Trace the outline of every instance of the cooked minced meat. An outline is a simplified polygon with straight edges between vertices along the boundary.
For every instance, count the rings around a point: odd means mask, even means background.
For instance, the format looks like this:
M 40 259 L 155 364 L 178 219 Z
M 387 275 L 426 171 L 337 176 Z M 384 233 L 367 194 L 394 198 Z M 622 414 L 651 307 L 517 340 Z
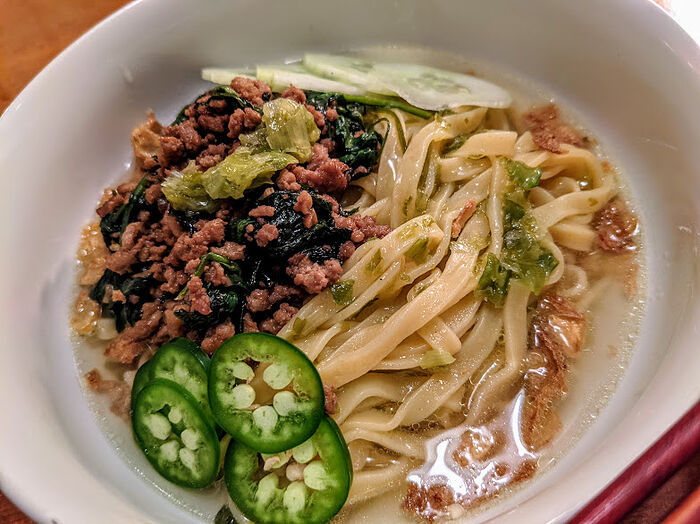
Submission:
M 289 321 L 307 298 L 337 281 L 342 272 L 341 262 L 351 256 L 357 246 L 369 238 L 385 236 L 391 228 L 377 224 L 372 217 L 346 216 L 336 199 L 352 177 L 368 172 L 372 165 L 351 167 L 334 155 L 344 149 L 335 142 L 340 108 L 333 102 L 324 107 L 307 103 L 307 93 L 292 86 L 280 95 L 304 105 L 323 134 L 313 146 L 308 164 L 290 164 L 273 178 L 272 184 L 248 192 L 242 200 L 224 200 L 215 212 L 184 212 L 173 209 L 163 193 L 161 183 L 175 172 L 193 164 L 200 172 L 216 165 L 240 146 L 239 137 L 261 126 L 261 106 L 274 97 L 269 86 L 257 80 L 235 78 L 230 85 L 243 100 L 235 101 L 214 89 L 186 106 L 173 124 L 162 127 L 153 114 L 132 133 L 132 143 L 141 178 L 120 185 L 106 193 L 97 210 L 106 247 L 101 247 L 100 267 L 91 267 L 91 273 L 103 274 L 90 291 L 90 298 L 102 307 L 103 316 L 114 316 L 119 335 L 109 343 L 106 354 L 110 360 L 133 366 L 157 346 L 174 337 L 185 336 L 202 345 L 205 351 L 212 354 L 225 339 L 240 331 L 263 331 L 275 333 Z M 358 136 L 365 131 L 353 129 Z

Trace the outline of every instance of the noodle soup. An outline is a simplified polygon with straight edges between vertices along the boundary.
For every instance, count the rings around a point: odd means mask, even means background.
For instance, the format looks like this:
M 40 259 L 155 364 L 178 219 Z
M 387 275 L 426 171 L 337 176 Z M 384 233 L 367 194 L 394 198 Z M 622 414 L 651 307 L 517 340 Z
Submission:
M 482 511 L 549 466 L 580 434 L 611 394 L 633 343 L 644 292 L 640 227 L 620 179 L 593 138 L 560 115 L 560 109 L 526 84 L 483 68 L 490 80 L 508 88 L 515 101 L 502 108 L 499 88 L 473 87 L 487 100 L 430 112 L 405 102 L 319 93 L 316 87 L 267 87 L 234 78 L 230 86 L 250 100 L 233 112 L 221 91 L 211 91 L 183 109 L 184 120 L 163 129 L 152 116 L 132 136 L 144 193 L 151 191 L 161 217 L 157 228 L 178 230 L 149 267 L 132 262 L 121 268 L 141 312 L 130 318 L 123 277 L 113 276 L 99 298 L 94 291 L 144 231 L 150 229 L 154 207 L 113 236 L 113 245 L 102 245 L 104 217 L 130 204 L 140 185 L 114 190 L 98 210 L 103 222 L 87 227 L 81 257 L 85 270 L 74 325 L 79 332 L 109 340 L 106 355 L 121 364 L 113 381 L 89 372 L 89 386 L 111 394 L 116 412 L 129 413 L 133 376 L 168 338 L 185 335 L 210 354 L 237 332 L 265 330 L 296 346 L 314 365 L 323 383 L 326 412 L 338 426 L 349 451 L 353 480 L 338 522 L 374 522 L 390 508 L 396 519 L 449 520 Z M 323 131 L 309 137 L 307 156 L 265 150 L 269 162 L 280 162 L 260 187 L 208 201 L 209 187 L 176 187 L 210 175 L 236 154 L 255 154 L 265 125 L 257 114 L 285 104 L 287 113 L 309 112 L 305 126 Z M 183 126 L 219 125 L 208 118 L 225 118 L 230 134 L 192 156 Z M 288 205 L 287 215 L 300 223 L 288 240 L 279 212 Z M 148 319 L 156 326 L 140 338 L 126 338 Z M 431 104 L 424 92 L 419 97 L 390 83 L 405 99 Z M 350 115 L 358 120 L 344 134 L 344 155 L 338 126 Z M 238 284 L 234 306 L 221 297 L 214 289 L 232 290 Z M 416 66 L 386 67 L 399 77 L 412 75 Z M 272 71 L 304 83 L 304 70 Z M 265 267 L 264 278 L 245 279 L 249 267 Z M 154 151 L 139 150 L 144 136 L 155 139 Z M 201 205 L 193 219 L 177 205 L 194 205 Z M 302 478 L 287 472 L 284 488 Z M 286 269 L 270 261 L 281 252 Z M 167 155 L 175 155 L 169 168 L 162 165 Z M 292 459 L 286 469 L 304 467 Z M 303 233 L 308 245 L 293 240 Z M 309 234 L 324 229 L 322 238 Z M 437 54 L 430 64 L 441 65 Z

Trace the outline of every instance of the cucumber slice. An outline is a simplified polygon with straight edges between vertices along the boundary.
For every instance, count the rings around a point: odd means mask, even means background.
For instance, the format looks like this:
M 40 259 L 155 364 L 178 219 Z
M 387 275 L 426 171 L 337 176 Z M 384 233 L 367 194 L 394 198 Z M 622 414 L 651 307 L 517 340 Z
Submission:
M 508 107 L 512 100 L 510 94 L 499 86 L 472 76 L 416 64 L 382 63 L 376 63 L 372 72 L 375 80 L 386 88 L 394 91 L 405 100 L 411 104 L 424 109 L 435 110 L 441 110 L 466 105 L 500 108 Z
M 323 77 L 333 80 L 363 87 L 368 91 L 376 94 L 395 95 L 395 92 L 386 88 L 376 81 L 371 74 L 374 64 L 372 61 L 353 57 L 323 54 L 306 53 L 304 56 L 302 64 L 311 72 Z
M 234 77 L 241 76 L 246 78 L 255 79 L 255 71 L 247 69 L 217 68 L 212 67 L 210 68 L 202 68 L 201 75 L 202 79 L 208 81 L 218 84 L 229 85 L 231 81 Z
M 292 84 L 296 87 L 303 90 L 310 90 L 324 92 L 337 92 L 345 94 L 362 94 L 366 91 L 360 87 L 345 83 L 320 77 L 311 73 L 300 64 L 274 64 L 272 65 L 261 65 L 257 66 L 257 78 L 262 81 L 269 84 L 273 91 L 281 91 L 287 88 Z

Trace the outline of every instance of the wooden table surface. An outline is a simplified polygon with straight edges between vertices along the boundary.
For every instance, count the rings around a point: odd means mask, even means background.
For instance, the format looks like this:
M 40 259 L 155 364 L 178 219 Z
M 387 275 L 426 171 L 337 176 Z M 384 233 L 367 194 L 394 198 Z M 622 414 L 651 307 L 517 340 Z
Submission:
M 115 10 L 128 2 L 125 0 L 0 0 L 0 114 L 29 81 L 54 57 L 63 49 L 89 28 Z M 700 455 L 699 453 L 622 521 L 626 524 L 642 524 L 659 522 L 695 488 L 700 484 Z M 32 523 L 0 492 L 0 524 L 27 524 Z

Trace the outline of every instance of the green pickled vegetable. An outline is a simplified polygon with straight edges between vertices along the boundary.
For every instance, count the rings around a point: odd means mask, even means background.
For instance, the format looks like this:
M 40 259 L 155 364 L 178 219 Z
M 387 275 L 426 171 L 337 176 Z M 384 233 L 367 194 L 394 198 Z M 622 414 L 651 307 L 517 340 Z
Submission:
M 162 191 L 167 199 L 175 209 L 180 210 L 200 211 L 213 212 L 218 208 L 218 203 L 210 197 L 203 185 L 203 177 L 204 173 L 197 171 L 194 162 L 190 162 L 187 167 L 180 172 L 174 171 L 165 179 L 161 185 Z
M 541 291 L 548 277 L 559 263 L 552 253 L 542 245 L 537 225 L 529 212 L 529 205 L 521 189 L 504 197 L 504 226 L 503 245 L 500 259 L 493 254 L 489 254 L 477 286 L 477 295 L 498 306 L 503 304 L 512 278 L 520 280 L 537 294 Z
M 335 303 L 340 306 L 346 306 L 353 302 L 354 298 L 353 292 L 354 280 L 350 279 L 338 282 L 332 285 L 330 289 L 331 294 Z
M 238 199 L 242 198 L 246 190 L 258 187 L 269 182 L 274 174 L 288 165 L 298 161 L 294 156 L 282 152 L 272 151 L 253 153 L 241 147 L 223 160 L 203 173 L 201 178 L 203 186 L 209 196 L 213 199 L 220 199 L 229 198 Z
M 426 237 L 421 237 L 414 242 L 408 249 L 406 252 L 406 256 L 418 264 L 423 263 L 427 258 L 429 251 L 429 239 Z
M 284 98 L 278 98 L 263 105 L 263 127 L 255 133 L 264 133 L 264 138 L 269 149 L 293 155 L 300 162 L 309 162 L 312 153 L 311 146 L 320 138 L 320 131 L 316 125 L 310 112 L 302 105 L 292 100 Z M 241 138 L 241 142 L 245 145 L 246 138 Z
M 492 303 L 497 306 L 502 306 L 508 291 L 511 274 L 510 271 L 502 267 L 498 258 L 490 252 L 487 256 L 485 266 L 477 285 L 477 295 Z
M 513 181 L 521 188 L 525 190 L 531 189 L 537 186 L 540 180 L 542 172 L 540 168 L 534 168 L 527 165 L 522 162 L 513 160 L 508 158 L 503 158 L 502 161 L 506 170 Z

